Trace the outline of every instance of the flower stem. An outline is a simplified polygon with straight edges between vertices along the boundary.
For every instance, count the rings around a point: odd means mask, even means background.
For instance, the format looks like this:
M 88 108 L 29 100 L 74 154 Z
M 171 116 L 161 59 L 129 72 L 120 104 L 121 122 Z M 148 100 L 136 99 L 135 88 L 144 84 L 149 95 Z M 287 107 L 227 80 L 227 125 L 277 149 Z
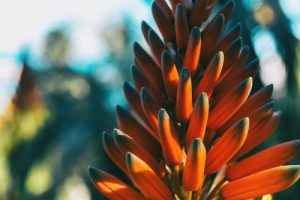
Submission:
M 192 193 L 193 195 L 192 191 L 187 191 L 186 194 L 186 200 L 192 200 Z
M 173 180 L 174 181 L 175 193 L 179 196 L 183 196 L 181 195 L 180 182 L 180 165 L 176 165 L 175 167 L 174 165 L 173 171 L 174 175 Z
M 214 197 L 218 192 L 218 191 L 222 185 L 226 180 L 225 178 L 221 180 L 209 194 L 206 199 L 207 200 L 212 200 Z

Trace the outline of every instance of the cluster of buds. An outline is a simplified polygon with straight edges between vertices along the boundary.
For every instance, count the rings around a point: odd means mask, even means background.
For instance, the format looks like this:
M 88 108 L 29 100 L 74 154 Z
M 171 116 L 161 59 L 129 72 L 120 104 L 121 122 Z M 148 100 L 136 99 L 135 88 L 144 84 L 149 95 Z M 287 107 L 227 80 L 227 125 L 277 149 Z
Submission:
M 139 43 L 134 44 L 135 59 L 131 71 L 134 86 L 126 82 L 123 89 L 129 105 L 133 112 L 129 112 L 120 106 L 116 107 L 118 128 L 111 134 L 103 132 L 103 143 L 106 153 L 132 182 L 127 184 L 116 177 L 103 171 L 90 167 L 89 174 L 95 186 L 102 194 L 111 199 L 148 199 L 159 200 L 178 199 L 185 200 L 198 199 L 209 200 L 214 199 L 241 200 L 255 198 L 269 198 L 271 194 L 286 189 L 300 178 L 300 165 L 285 165 L 300 152 L 300 140 L 283 143 L 249 156 L 249 152 L 266 140 L 277 129 L 281 113 L 274 110 L 274 103 L 271 99 L 273 87 L 269 85 L 250 95 L 253 80 L 258 72 L 259 65 L 257 59 L 248 61 L 249 51 L 248 47 L 243 45 L 240 24 L 230 26 L 228 22 L 234 9 L 234 2 L 230 0 L 220 9 L 216 0 L 170 0 L 167 4 L 166 0 L 155 0 L 152 5 L 153 16 L 161 36 L 156 33 L 146 22 L 142 22 L 142 32 L 151 52 L 147 52 Z

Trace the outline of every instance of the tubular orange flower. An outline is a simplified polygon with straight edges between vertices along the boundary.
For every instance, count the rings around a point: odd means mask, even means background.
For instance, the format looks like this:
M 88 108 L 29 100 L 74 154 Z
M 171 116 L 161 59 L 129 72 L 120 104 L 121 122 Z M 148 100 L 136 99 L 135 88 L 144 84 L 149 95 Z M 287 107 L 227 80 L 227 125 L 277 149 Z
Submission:
M 263 118 L 268 118 L 268 119 L 272 116 L 274 108 L 274 102 L 272 101 L 264 105 L 258 109 L 253 113 L 250 116 L 249 114 L 249 118 L 251 122 L 249 130 L 251 130 L 251 131 L 256 128 L 260 125 L 259 123 L 265 119 Z
M 113 137 L 108 134 L 104 132 L 103 131 L 102 140 L 104 149 L 107 154 L 112 161 L 127 175 L 128 175 L 128 171 L 126 169 L 126 165 L 125 160 L 121 160 L 118 158 L 122 156 L 122 155 L 115 143 Z
M 218 43 L 218 47 L 222 50 L 225 50 L 227 46 L 229 46 L 231 41 L 235 41 L 236 39 L 240 37 L 242 28 L 240 23 L 237 24 L 229 30 L 227 35 L 224 36 L 224 37 L 220 39 Z
M 206 93 L 202 93 L 197 99 L 194 105 L 193 111 L 192 112 L 190 121 L 186 134 L 186 142 L 187 146 L 189 146 L 192 140 L 196 138 L 200 138 L 202 141 L 204 138 L 208 118 L 209 108 L 209 102 Z
M 161 149 L 159 142 L 155 139 L 154 133 L 153 133 L 148 130 L 142 125 L 130 114 L 120 106 L 116 106 L 117 116 L 117 121 L 119 129 L 126 133 L 130 136 L 142 146 L 155 156 L 160 155 Z
M 279 166 L 285 164 L 294 158 L 298 154 L 300 153 L 300 140 L 296 140 L 277 145 L 260 152 L 247 158 L 228 167 L 226 171 L 226 176 L 228 180 L 232 181 L 248 175 L 256 173 L 270 168 Z
M 180 3 L 176 5 L 175 20 L 175 25 L 176 41 L 178 48 L 185 49 L 189 38 L 189 29 L 187 21 L 187 17 L 186 8 Z
M 161 40 L 159 36 L 151 29 L 150 29 L 148 33 L 148 38 L 149 44 L 152 54 L 154 57 L 157 64 L 160 65 L 161 59 L 161 54 L 164 49 L 165 49 L 165 45 L 164 44 Z
M 165 16 L 159 5 L 155 2 L 153 2 L 152 7 L 152 13 L 155 21 L 158 27 L 158 28 L 163 36 L 164 40 L 169 42 L 173 42 L 175 38 L 175 31 L 174 24 L 172 23 L 170 23 L 169 19 Z
M 162 103 L 162 94 L 160 89 L 156 87 L 153 87 L 146 77 L 134 66 L 136 65 L 132 65 L 131 68 L 131 75 L 135 86 L 138 92 L 140 92 L 140 91 L 143 87 L 147 88 L 148 91 L 155 99 L 156 104 L 161 105 Z
M 189 69 L 192 76 L 194 76 L 197 71 L 199 62 L 201 46 L 201 33 L 199 29 L 200 28 L 193 28 L 190 35 L 188 44 L 184 59 L 183 66 L 185 66 Z
M 124 133 L 117 129 L 116 128 L 113 132 L 115 142 L 122 155 L 124 158 L 127 152 L 131 152 L 133 153 L 146 162 L 147 162 L 156 173 L 158 176 L 163 177 L 165 176 L 164 170 L 161 164 L 148 152 L 137 144 L 135 143 L 136 142 Z
M 191 26 L 200 26 L 204 19 L 205 15 L 206 8 L 208 3 L 208 0 L 196 0 L 192 9 L 191 12 L 189 19 Z
M 151 125 L 153 130 L 157 130 L 158 128 L 158 123 L 157 114 L 159 109 L 158 108 L 153 99 L 146 89 L 147 88 L 142 88 L 140 95 L 141 104 L 144 112 L 148 119 Z M 153 134 L 155 135 L 153 136 L 159 140 L 157 134 Z
M 235 122 L 244 117 L 246 117 L 250 115 L 254 112 L 260 107 L 269 101 L 271 97 L 273 89 L 273 85 L 272 84 L 263 88 L 254 94 L 255 95 L 250 96 L 240 109 L 229 119 L 227 121 L 219 130 L 220 132 L 224 132 L 231 125 Z
M 228 183 L 223 186 L 222 191 L 222 196 L 227 200 L 234 200 L 245 199 L 263 196 L 263 195 L 280 191 L 289 187 L 299 179 L 300 175 L 300 165 L 292 166 L 283 166 L 277 167 L 257 173 Z
M 183 161 L 183 156 L 177 136 L 176 130 L 175 129 L 167 113 L 164 109 L 161 109 L 158 114 L 158 131 L 160 140 L 162 145 L 163 153 L 167 163 L 171 165 L 177 165 L 182 163 Z
M 134 183 L 146 197 L 151 198 L 149 199 L 166 200 L 171 199 L 171 194 L 168 188 L 149 166 L 143 161 L 132 153 L 127 153 L 126 156 L 126 162 L 128 169 L 131 178 Z
M 290 186 L 299 179 L 299 166 L 281 166 L 292 160 L 300 150 L 299 140 L 283 143 L 249 156 L 244 156 L 263 142 L 277 129 L 281 116 L 280 112 L 276 111 L 272 99 L 273 86 L 269 85 L 251 94 L 253 80 L 259 70 L 259 63 L 257 59 L 249 59 L 250 49 L 243 43 L 241 23 L 229 22 L 235 6 L 233 0 L 229 0 L 222 6 L 215 0 L 154 0 L 152 7 L 152 15 L 162 37 L 143 20 L 141 30 L 149 50 L 136 42 L 133 46 L 135 57 L 130 71 L 134 87 L 127 81 L 123 88 L 126 99 L 134 114 L 127 111 L 120 106 L 116 106 L 118 129 L 114 129 L 113 135 L 103 134 L 103 146 L 110 159 L 125 173 L 131 182 L 126 185 L 110 175 L 106 179 L 112 181 L 107 183 L 105 179 L 98 179 L 96 187 L 106 196 L 113 199 L 171 199 L 182 200 L 257 199 L 264 199 Z M 133 184 L 138 190 L 131 188 Z M 96 182 L 91 175 L 92 182 Z
M 281 113 L 279 112 L 276 113 L 275 112 L 271 118 L 270 118 L 262 129 L 255 131 L 253 131 L 249 132 L 248 137 L 244 144 L 237 154 L 236 153 L 236 157 L 239 157 L 243 155 L 251 150 L 269 137 L 276 129 L 279 123 L 281 117 Z
M 224 29 L 224 24 L 225 18 L 224 20 L 224 15 L 220 14 L 222 15 L 219 15 L 207 29 L 207 33 L 203 36 L 203 43 L 202 45 L 205 50 L 202 54 L 204 55 L 201 57 L 207 58 L 211 57 L 214 54 L 216 46 L 217 39 L 219 38 Z
M 149 124 L 147 118 L 144 113 L 140 102 L 140 96 L 138 92 L 127 82 L 125 82 L 123 86 L 123 90 L 127 101 L 130 106 L 131 107 L 132 107 L 134 112 L 143 120 L 143 122 L 147 123 L 148 126 Z
M 218 96 L 215 98 L 221 98 L 227 93 L 225 92 L 229 90 L 232 88 L 240 82 L 247 78 L 248 77 L 255 77 L 256 74 L 258 70 L 258 61 L 254 60 L 256 61 L 253 61 L 247 66 L 243 69 L 235 76 L 230 76 L 230 78 L 226 79 L 225 78 L 220 82 L 216 88 L 216 92 L 218 92 Z
M 197 138 L 192 141 L 192 142 L 189 148 L 185 166 L 183 172 L 182 183 L 183 181 L 183 187 L 188 191 L 195 191 L 201 188 L 202 182 L 203 184 L 204 171 L 205 167 L 206 151 L 205 147 L 201 140 Z
M 243 144 L 246 139 L 249 127 L 249 118 L 245 118 L 237 123 L 232 127 L 225 132 L 223 136 L 219 139 L 209 152 L 207 153 L 206 166 L 205 172 L 209 174 L 211 174 L 216 172 L 225 164 L 231 159 Z
M 169 96 L 174 99 L 176 99 L 178 83 L 179 83 L 179 77 L 178 72 L 176 68 L 175 64 L 172 59 L 168 51 L 163 51 L 162 53 L 161 60 L 162 58 L 161 64 L 163 77 L 166 88 L 166 91 Z
M 244 81 L 239 84 L 239 85 L 226 95 L 219 102 L 215 102 L 216 106 L 211 110 L 208 121 L 208 127 L 211 129 L 216 129 L 218 128 L 225 123 L 227 119 L 231 117 L 241 106 L 245 101 L 250 93 L 252 86 L 252 78 L 249 78 Z
M 195 90 L 194 94 L 194 98 L 202 92 L 203 92 L 207 93 L 208 97 L 210 97 L 216 85 L 221 73 L 224 59 L 224 55 L 223 52 L 218 52 L 211 61 L 209 65 L 204 73 L 202 78 Z
M 183 68 L 180 73 L 179 86 L 178 86 L 176 102 L 176 112 L 178 120 L 178 121 L 182 122 L 186 122 L 189 120 L 191 112 L 192 112 L 192 88 L 191 77 L 188 69 L 187 68 Z
M 103 194 L 108 198 L 113 199 L 119 199 L 130 200 L 134 199 L 139 200 L 147 200 L 142 195 L 126 184 L 115 177 L 107 173 L 100 170 L 98 170 L 92 167 L 89 167 L 89 174 L 96 188 Z

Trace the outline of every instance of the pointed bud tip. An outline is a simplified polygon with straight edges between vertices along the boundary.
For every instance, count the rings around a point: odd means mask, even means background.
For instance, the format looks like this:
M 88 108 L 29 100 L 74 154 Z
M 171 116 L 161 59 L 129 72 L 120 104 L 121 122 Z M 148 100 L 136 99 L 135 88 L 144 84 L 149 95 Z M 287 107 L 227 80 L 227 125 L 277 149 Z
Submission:
M 249 127 L 250 122 L 249 117 L 245 117 L 247 118 L 242 119 L 238 122 L 237 127 L 241 128 L 242 129 Z
M 203 143 L 201 139 L 200 138 L 197 138 L 193 139 L 190 145 L 191 149 L 195 152 L 199 150 L 203 145 Z
M 190 73 L 188 69 L 189 68 L 182 68 L 180 72 L 180 80 L 185 81 L 190 77 Z
M 220 60 L 224 60 L 224 55 L 223 51 L 219 51 L 217 54 L 217 59 Z
M 149 93 L 145 87 L 142 87 L 140 93 L 141 98 L 145 100 L 150 98 L 150 94 Z
M 147 23 L 146 21 L 142 20 L 141 25 L 142 29 L 146 29 L 146 30 L 150 29 L 150 27 Z
M 272 109 L 272 111 L 275 107 L 275 103 L 273 100 L 269 102 L 264 105 L 263 108 L 267 110 L 270 109 Z
M 273 84 L 270 84 L 266 86 L 266 89 L 267 91 L 272 93 L 273 91 Z
M 124 135 L 124 133 L 120 130 L 116 128 L 115 129 L 114 127 L 113 132 L 114 137 L 116 137 Z
M 182 3 L 178 3 L 176 7 L 176 12 L 175 13 L 179 15 L 185 14 L 186 10 L 183 4 Z
M 135 155 L 133 153 L 129 152 L 127 152 L 126 155 L 126 163 L 129 165 L 131 165 L 133 162 L 135 158 Z
M 250 85 L 249 86 L 251 85 L 252 87 L 253 79 L 254 78 L 250 77 L 248 78 L 244 81 L 245 86 L 246 85 Z
M 116 105 L 116 111 L 118 115 L 124 113 L 124 110 L 120 105 Z
M 167 50 L 163 50 L 162 52 L 161 59 L 162 63 L 162 67 L 168 66 L 171 65 L 172 59 L 170 54 Z
M 156 37 L 157 36 L 155 32 L 155 31 L 150 28 L 149 27 L 148 34 L 148 38 L 151 39 Z
M 136 41 L 134 41 L 133 46 L 134 53 L 137 54 L 140 50 L 141 52 L 142 48 L 140 44 Z
M 225 23 L 225 18 L 224 14 L 220 14 L 216 19 L 215 23 L 219 25 L 221 25 Z
M 198 96 L 198 97 L 196 101 L 197 102 L 201 105 L 206 104 L 207 103 L 208 105 L 208 98 L 207 93 L 203 92 Z
M 167 111 L 163 108 L 161 108 L 158 113 L 158 121 L 164 123 L 164 120 L 168 118 L 169 117 Z
M 94 182 L 95 182 L 101 178 L 102 171 L 94 167 L 90 166 L 88 168 L 88 172 L 90 179 Z
M 193 40 L 197 40 L 201 38 L 201 32 L 199 28 L 197 27 L 193 27 L 192 31 L 191 32 L 191 36 Z
M 123 90 L 126 91 L 132 89 L 132 87 L 126 80 L 123 84 Z

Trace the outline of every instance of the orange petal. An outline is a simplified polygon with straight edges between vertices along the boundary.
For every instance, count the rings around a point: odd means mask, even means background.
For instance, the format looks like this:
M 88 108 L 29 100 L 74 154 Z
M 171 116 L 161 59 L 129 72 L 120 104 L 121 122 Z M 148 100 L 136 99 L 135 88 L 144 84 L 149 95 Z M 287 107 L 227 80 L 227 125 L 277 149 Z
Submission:
M 201 33 L 199 28 L 198 27 L 194 27 L 191 32 L 189 39 L 188 44 L 185 55 L 184 59 L 183 66 L 187 67 L 190 71 L 190 72 L 193 77 L 196 73 L 197 72 L 200 55 L 201 45 Z
M 177 4 L 181 4 L 187 9 L 189 9 L 193 6 L 191 1 L 189 0 L 170 0 L 171 5 L 174 12 L 175 12 L 177 7 L 175 7 L 179 5 Z
M 194 105 L 193 112 L 192 112 L 188 128 L 186 133 L 186 137 L 185 138 L 187 146 L 189 146 L 192 140 L 196 138 L 200 138 L 202 141 L 204 138 L 208 118 L 209 108 L 209 102 L 206 93 L 202 93 L 197 99 Z
M 238 62 L 233 63 L 233 64 L 228 73 L 224 78 L 225 79 L 230 79 L 232 77 L 236 77 L 236 75 L 240 73 L 240 71 L 244 69 L 246 66 L 248 62 L 249 54 L 249 47 L 244 45 L 241 51 L 240 55 L 237 61 Z M 226 77 L 227 76 L 229 77 Z
M 163 153 L 165 159 L 168 164 L 173 165 L 177 165 L 182 163 L 183 161 L 183 154 L 178 140 L 176 131 L 172 122 L 167 113 L 164 109 L 160 109 L 159 113 L 158 114 L 158 131 L 160 140 L 162 145 Z
M 226 176 L 228 180 L 232 181 L 261 171 L 275 167 L 285 164 L 293 159 L 297 155 L 300 153 L 300 140 L 296 140 L 288 142 L 277 145 L 255 154 L 228 167 L 226 171 Z
M 224 56 L 223 52 L 218 52 L 213 58 L 208 66 L 205 71 L 203 75 L 194 92 L 194 98 L 195 98 L 202 92 L 203 92 L 207 93 L 208 97 L 210 97 L 217 83 L 221 73 L 224 60 Z
M 144 112 L 148 119 L 155 133 L 156 133 L 158 129 L 158 120 L 157 116 L 159 108 L 155 103 L 153 99 L 146 89 L 147 88 L 142 88 L 141 92 L 140 93 L 141 104 Z M 156 137 L 158 141 L 159 140 L 157 134 L 155 134 L 154 137 Z
M 298 180 L 300 176 L 300 165 L 291 165 L 289 166 L 283 166 L 277 167 L 260 172 L 228 183 L 223 186 L 221 190 L 223 196 L 225 200 L 236 200 L 253 198 L 262 196 L 263 195 L 278 192 L 287 188 L 294 184 Z
M 206 160 L 206 167 L 205 172 L 209 174 L 215 173 L 235 155 L 243 144 L 246 139 L 248 130 L 249 128 L 249 118 L 244 118 L 246 119 L 241 120 L 225 132 L 223 136 L 218 140 L 210 150 L 207 155 Z
M 137 144 L 134 140 L 124 133 L 117 129 L 115 129 L 113 133 L 114 133 L 114 139 L 117 146 L 122 154 L 123 159 L 124 158 L 127 152 L 131 152 L 138 156 L 140 158 L 150 166 L 155 171 L 158 176 L 163 177 L 164 177 L 165 174 L 163 166 L 146 150 L 142 147 Z
M 143 88 L 141 87 L 146 87 L 150 94 L 154 97 L 157 104 L 159 105 L 163 105 L 163 98 L 161 89 L 160 88 L 159 89 L 157 85 L 153 86 L 143 74 L 133 65 L 131 67 L 131 73 L 132 79 L 134 83 L 135 86 L 139 92 Z
M 168 188 L 163 182 L 149 166 L 143 161 L 132 153 L 128 152 L 126 156 L 126 162 L 129 173 L 130 171 L 131 179 L 135 185 L 146 197 L 150 199 L 161 200 L 171 200 L 171 193 Z
M 249 132 L 247 139 L 242 147 L 237 154 L 236 157 L 239 157 L 245 154 L 260 144 L 265 140 L 276 130 L 281 118 L 281 113 L 279 112 L 275 112 L 265 125 L 264 127 L 254 132 L 254 131 Z
M 253 114 L 249 115 L 250 122 L 251 122 L 250 126 L 249 131 L 257 127 L 260 121 L 261 121 L 266 117 L 270 118 L 272 116 L 274 108 L 274 102 L 272 101 L 264 105 L 255 111 Z
M 234 64 L 238 59 L 241 54 L 242 50 L 243 42 L 241 37 L 239 37 L 230 44 L 224 51 L 224 56 L 225 58 L 221 75 L 219 81 L 219 82 L 223 80 L 230 71 Z
M 227 76 L 230 78 L 226 79 L 224 78 L 217 86 L 215 90 L 216 92 L 216 99 L 220 99 L 221 98 L 236 85 L 240 82 L 248 77 L 250 77 L 254 78 L 258 72 L 259 68 L 259 65 L 258 60 L 254 60 L 251 62 L 237 74 L 234 76 Z
M 134 51 L 138 65 L 138 66 L 141 71 L 147 78 L 153 87 L 156 85 L 160 86 L 158 87 L 163 87 L 163 81 L 160 69 L 159 68 L 159 67 L 148 53 L 136 42 L 134 44 Z
M 125 160 L 121 153 L 116 145 L 112 136 L 104 132 L 102 136 L 102 140 L 103 146 L 105 151 L 109 157 L 129 178 L 129 174 L 126 165 Z
M 156 64 L 160 65 L 161 59 L 161 54 L 162 52 L 165 48 L 165 46 L 163 42 L 157 34 L 151 29 L 150 29 L 148 33 L 148 36 L 149 46 L 151 50 L 153 56 L 154 56 L 156 63 Z
M 192 141 L 188 151 L 188 154 L 186 160 L 185 166 L 183 172 L 182 183 L 184 188 L 188 191 L 195 191 L 201 188 L 203 182 L 204 168 L 205 168 L 206 150 L 204 144 L 203 144 L 201 139 L 197 138 Z
M 254 112 L 260 107 L 269 101 L 272 95 L 273 87 L 273 85 L 271 84 L 261 89 L 247 99 L 246 101 L 236 113 L 229 119 L 227 121 L 219 130 L 221 133 L 228 129 L 231 125 L 240 119 L 246 117 L 250 115 Z
M 176 100 L 177 86 L 178 88 L 179 78 L 178 72 L 174 63 L 170 55 L 170 53 L 165 50 L 162 53 L 161 59 L 162 59 L 161 63 L 162 67 L 162 72 L 165 85 L 167 94 L 172 98 Z
M 169 23 L 173 23 L 174 21 L 174 19 L 172 11 L 168 5 L 165 0 L 155 0 L 155 1 L 160 8 L 164 16 L 166 17 L 167 21 L 169 21 Z
M 110 199 L 119 199 L 130 200 L 134 199 L 141 200 L 146 200 L 146 198 L 144 197 L 138 192 L 117 178 L 105 172 L 92 167 L 89 167 L 89 174 L 90 178 L 95 186 L 98 190 L 100 192 L 105 196 Z
M 183 68 L 180 73 L 179 84 L 177 92 L 176 105 L 176 113 L 178 121 L 182 122 L 186 122 L 189 120 L 191 112 L 192 112 L 192 86 L 191 77 L 188 69 L 187 68 Z
M 241 35 L 242 28 L 241 23 L 238 23 L 230 29 L 223 37 L 218 43 L 218 49 L 219 49 L 223 51 L 229 46 L 231 42 L 239 38 Z
M 176 5 L 175 20 L 175 25 L 176 41 L 177 47 L 181 49 L 185 49 L 187 47 L 189 36 L 189 29 L 187 17 L 186 8 L 180 3 Z
M 161 153 L 161 147 L 158 141 L 157 139 L 156 141 L 154 134 L 156 133 L 151 132 L 148 130 L 136 120 L 133 116 L 120 106 L 116 106 L 117 116 L 117 123 L 120 130 L 121 130 L 134 139 L 139 145 L 144 147 L 149 152 L 155 156 L 155 157 L 160 155 Z
M 211 57 L 214 55 L 216 48 L 217 41 L 218 41 L 224 29 L 224 22 L 225 20 L 223 15 L 219 15 L 212 23 L 211 26 L 207 27 L 207 29 L 204 34 L 202 42 L 202 48 L 203 50 L 201 56 L 202 60 L 206 61 L 206 62 L 210 61 Z
M 193 7 L 192 8 L 191 13 L 189 19 L 190 24 L 192 27 L 197 26 L 201 27 L 200 26 L 204 20 L 206 8 L 208 3 L 208 0 L 196 0 Z
M 242 82 L 237 86 L 230 92 L 223 97 L 219 102 L 215 102 L 215 108 L 214 106 L 210 112 L 210 113 L 208 121 L 208 127 L 211 129 L 217 129 L 223 125 L 243 104 L 246 100 L 250 93 L 252 86 L 252 79 L 251 77 Z
M 173 24 L 169 22 L 168 18 L 164 15 L 164 12 L 163 12 L 161 7 L 155 2 L 153 2 L 152 7 L 152 12 L 153 16 L 158 28 L 160 31 L 165 41 L 171 42 L 175 41 L 175 28 Z
M 223 14 L 225 18 L 225 24 L 227 23 L 231 16 L 234 10 L 235 6 L 234 1 L 232 0 L 228 0 L 230 1 L 227 1 L 225 5 L 218 11 L 213 19 L 217 17 L 218 15 Z
M 148 25 L 150 24 L 148 24 L 143 20 L 142 19 L 141 27 L 142 33 L 144 37 L 144 38 L 149 45 L 148 37 L 148 33 L 150 29 L 153 29 Z
M 127 82 L 125 82 L 123 86 L 123 90 L 127 101 L 129 105 L 138 116 L 139 117 L 149 126 L 147 118 L 144 114 L 143 110 L 141 106 L 140 100 L 140 96 L 138 92 Z

